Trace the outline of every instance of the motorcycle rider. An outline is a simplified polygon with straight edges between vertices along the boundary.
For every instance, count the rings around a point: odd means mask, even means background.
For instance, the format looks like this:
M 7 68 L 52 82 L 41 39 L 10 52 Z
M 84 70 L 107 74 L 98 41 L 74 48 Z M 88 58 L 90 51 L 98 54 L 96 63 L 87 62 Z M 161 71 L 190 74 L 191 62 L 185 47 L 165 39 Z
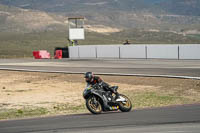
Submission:
M 98 85 L 102 86 L 105 91 L 110 91 L 116 95 L 115 101 L 116 100 L 119 98 L 119 94 L 116 89 L 115 89 L 111 87 L 110 86 L 110 85 L 103 81 L 100 77 L 96 76 L 91 72 L 86 72 L 84 75 L 84 77 L 87 83 L 87 86 L 92 85 L 98 84 Z

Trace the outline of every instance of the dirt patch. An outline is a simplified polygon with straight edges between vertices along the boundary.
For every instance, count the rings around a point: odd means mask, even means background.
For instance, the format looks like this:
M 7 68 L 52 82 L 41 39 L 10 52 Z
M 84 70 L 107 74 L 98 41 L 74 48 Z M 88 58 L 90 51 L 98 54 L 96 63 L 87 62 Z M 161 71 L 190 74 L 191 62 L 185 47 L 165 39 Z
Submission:
M 84 88 L 83 84 L 78 82 L 74 82 L 69 79 L 74 77 L 71 76 L 73 75 L 54 74 L 34 73 L 14 72 L 10 72 L 6 71 L 6 72 L 1 71 L 0 86 L 0 104 L 5 104 L 8 106 L 5 108 L 20 108 L 24 106 L 50 107 L 54 104 L 57 103 L 72 103 L 77 105 L 81 103 L 79 100 L 82 100 L 82 88 Z
M 0 71 L 0 111 L 5 110 L 13 109 L 34 108 L 43 108 L 47 109 L 49 114 L 60 113 L 68 113 L 68 111 L 74 112 L 74 110 L 82 110 L 86 111 L 84 104 L 84 100 L 82 97 L 82 92 L 86 85 L 84 80 L 83 75 L 75 74 L 76 75 L 66 74 L 49 73 L 29 72 L 5 71 Z M 101 76 L 103 80 L 111 85 L 115 85 L 119 86 L 119 92 L 124 93 L 129 96 L 134 104 L 134 108 L 140 108 L 152 106 L 161 106 L 178 104 L 199 103 L 200 101 L 200 80 L 182 79 L 158 78 L 144 77 L 122 76 Z M 153 102 L 150 104 L 149 102 Z

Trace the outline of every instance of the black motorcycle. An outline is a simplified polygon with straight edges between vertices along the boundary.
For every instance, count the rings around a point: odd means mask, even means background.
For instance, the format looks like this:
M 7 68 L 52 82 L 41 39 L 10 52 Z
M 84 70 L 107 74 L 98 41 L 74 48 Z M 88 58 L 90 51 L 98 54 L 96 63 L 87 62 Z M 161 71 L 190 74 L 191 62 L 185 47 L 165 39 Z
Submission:
M 95 85 L 86 87 L 83 93 L 83 96 L 86 101 L 86 106 L 89 111 L 94 114 L 100 114 L 103 110 L 104 112 L 109 111 L 117 111 L 119 110 L 123 112 L 128 112 L 132 109 L 132 105 L 130 99 L 126 96 L 122 94 L 121 93 L 117 99 L 116 96 L 116 95 L 109 91 L 105 91 L 102 87 L 97 84 Z M 114 86 L 111 88 L 117 91 L 118 87 L 119 86 Z

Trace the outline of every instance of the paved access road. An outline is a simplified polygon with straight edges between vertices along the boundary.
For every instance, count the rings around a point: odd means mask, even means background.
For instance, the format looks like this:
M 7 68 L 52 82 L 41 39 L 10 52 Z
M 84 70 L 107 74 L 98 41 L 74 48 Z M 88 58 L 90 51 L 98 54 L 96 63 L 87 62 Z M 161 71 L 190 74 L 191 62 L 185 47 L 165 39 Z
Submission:
M 113 74 L 131 75 L 150 76 L 159 76 L 180 77 L 186 77 L 184 76 L 200 79 L 200 60 L 145 60 L 147 59 L 139 60 L 134 59 L 130 60 L 76 60 L 72 60 L 68 59 L 56 60 L 52 59 L 48 60 L 20 59 L 1 59 L 0 62 L 0 69 L 12 69 L 21 70 L 42 71 L 61 72 L 72 73 L 82 73 L 87 71 L 91 71 L 96 73 Z
M 118 112 L 99 114 L 101 115 L 84 114 L 63 116 L 43 118 L 28 119 L 22 120 L 4 121 L 0 121 L 0 132 L 3 133 L 63 133 L 69 132 L 74 133 L 114 133 L 112 132 L 119 133 L 158 133 L 199 133 L 200 129 L 200 105 L 187 105 L 183 106 L 178 106 L 161 108 L 157 108 L 140 110 L 136 110 L 131 112 L 125 113 Z

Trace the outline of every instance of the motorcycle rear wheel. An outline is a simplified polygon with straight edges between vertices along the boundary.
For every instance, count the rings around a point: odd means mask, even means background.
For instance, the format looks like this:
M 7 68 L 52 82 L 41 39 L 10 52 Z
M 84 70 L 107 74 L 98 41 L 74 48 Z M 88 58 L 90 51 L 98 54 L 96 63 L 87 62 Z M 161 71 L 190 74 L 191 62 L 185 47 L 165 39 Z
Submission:
M 132 107 L 132 104 L 130 100 L 127 96 L 120 94 L 120 96 L 126 99 L 126 102 L 119 102 L 119 109 L 123 112 L 127 112 L 131 111 Z
M 102 111 L 102 106 L 99 100 L 97 100 L 95 96 L 93 96 L 89 97 L 86 101 L 86 106 L 89 111 L 94 114 L 100 114 Z

